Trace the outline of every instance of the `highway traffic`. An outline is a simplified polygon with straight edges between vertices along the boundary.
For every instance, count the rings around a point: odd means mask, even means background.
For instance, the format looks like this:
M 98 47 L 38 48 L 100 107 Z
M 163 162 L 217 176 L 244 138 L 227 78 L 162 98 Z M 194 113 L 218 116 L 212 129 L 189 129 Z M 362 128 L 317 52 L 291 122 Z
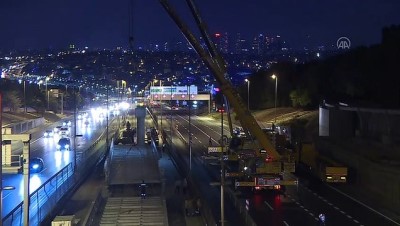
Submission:
M 349 185 L 328 185 L 306 175 L 297 175 L 299 182 L 298 186 L 287 186 L 284 192 L 267 191 L 254 193 L 244 191 L 239 188 L 236 192 L 238 198 L 248 209 L 248 211 L 257 225 L 272 225 L 276 226 L 281 225 L 321 225 L 319 214 L 325 215 L 325 225 L 400 225 L 362 201 L 356 199 L 342 191 L 349 188 Z M 213 160 L 206 161 L 204 157 L 207 155 L 207 148 L 210 143 L 210 136 L 213 145 L 217 146 L 221 135 L 221 121 L 209 117 L 191 115 L 191 122 L 192 144 L 192 161 L 194 171 L 201 171 L 198 167 L 209 170 L 201 170 L 209 175 L 201 176 L 201 182 L 206 188 L 203 189 L 203 195 L 209 196 L 208 200 L 213 203 L 212 206 L 214 214 L 218 219 L 220 215 L 219 202 L 220 198 L 219 191 L 219 186 L 214 187 L 208 186 L 211 181 L 219 180 L 219 161 Z M 172 117 L 173 123 L 181 135 L 181 139 L 189 141 L 189 118 L 180 111 L 166 111 L 164 116 L 165 120 L 170 122 Z M 229 225 L 240 225 L 237 220 L 228 218 L 233 215 L 226 210 L 225 214 Z M 188 148 L 179 146 L 182 153 L 186 153 L 186 158 L 188 155 Z M 229 134 L 228 126 L 223 124 L 224 134 Z M 230 206 L 230 202 L 225 199 L 226 206 Z M 199 178 L 197 173 L 195 178 Z M 228 185 L 233 189 L 233 185 Z
M 31 158 L 42 158 L 44 165 L 43 171 L 36 173 L 31 172 L 30 181 L 30 193 L 32 193 L 54 175 L 70 163 L 74 161 L 75 154 L 74 145 L 76 148 L 76 158 L 78 163 L 84 151 L 100 136 L 104 130 L 106 123 L 105 117 L 94 117 L 90 115 L 86 118 L 82 118 L 78 117 L 76 125 L 76 145 L 73 138 L 74 130 L 73 116 L 43 128 L 37 128 L 31 131 L 32 139 L 30 145 L 30 150 Z M 23 201 L 24 189 L 23 174 L 3 174 L 3 185 L 12 187 L 13 189 L 3 191 L 3 208 L 2 213 L 4 217 L 19 204 Z M 63 146 L 59 145 L 60 139 L 70 139 L 69 144 Z M 63 135 L 56 130 L 63 127 Z M 13 154 L 17 154 L 20 150 L 13 150 Z M 67 122 L 71 123 L 68 125 L 62 125 Z M 48 135 L 51 131 L 54 135 Z

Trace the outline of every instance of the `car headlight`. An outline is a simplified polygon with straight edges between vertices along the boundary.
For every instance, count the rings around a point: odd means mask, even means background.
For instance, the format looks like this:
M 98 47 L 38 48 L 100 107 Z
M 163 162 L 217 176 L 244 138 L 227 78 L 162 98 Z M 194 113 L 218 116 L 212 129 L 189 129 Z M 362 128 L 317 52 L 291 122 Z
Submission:
M 38 169 L 40 167 L 39 164 L 36 163 L 32 165 L 32 169 Z
M 44 134 L 44 136 L 48 136 L 49 135 L 46 131 Z
M 59 145 L 57 145 L 57 149 L 60 149 L 62 147 Z
M 66 147 L 64 148 L 67 148 L 68 150 L 69 146 L 68 144 L 64 146 Z

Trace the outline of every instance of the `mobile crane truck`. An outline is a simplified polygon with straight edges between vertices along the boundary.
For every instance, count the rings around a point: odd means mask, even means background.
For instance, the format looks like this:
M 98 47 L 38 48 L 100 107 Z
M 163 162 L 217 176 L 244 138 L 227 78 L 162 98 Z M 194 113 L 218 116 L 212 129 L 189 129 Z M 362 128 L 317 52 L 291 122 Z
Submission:
M 260 127 L 255 119 L 244 103 L 241 97 L 228 79 L 225 61 L 216 49 L 206 29 L 205 24 L 202 20 L 197 9 L 192 1 L 188 0 L 187 1 L 201 34 L 207 46 L 207 51 L 199 42 L 186 24 L 181 19 L 166 0 L 159 0 L 166 11 L 173 20 L 187 40 L 201 58 L 216 80 L 222 93 L 229 104 L 225 107 L 231 105 L 242 127 L 248 131 L 248 134 L 255 138 L 251 140 L 251 149 L 252 155 L 239 159 L 242 157 L 240 152 L 236 152 L 231 156 L 224 157 L 225 160 L 231 159 L 244 162 L 247 168 L 243 169 L 247 179 L 243 181 L 240 180 L 241 172 L 229 172 L 234 176 L 239 176 L 235 183 L 236 187 L 270 188 L 277 189 L 282 185 L 296 184 L 296 181 L 286 181 L 282 180 L 282 175 L 284 171 L 290 172 L 294 172 L 294 161 L 287 157 L 285 153 L 279 153 L 272 144 L 270 140 Z

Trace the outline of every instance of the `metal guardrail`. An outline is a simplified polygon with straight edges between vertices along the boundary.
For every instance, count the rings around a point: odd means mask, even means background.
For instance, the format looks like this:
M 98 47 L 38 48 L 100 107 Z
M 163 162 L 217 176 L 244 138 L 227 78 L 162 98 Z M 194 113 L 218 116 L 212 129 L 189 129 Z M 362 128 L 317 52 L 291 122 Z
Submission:
M 257 225 L 252 218 L 246 208 L 245 203 L 239 200 L 234 193 L 230 188 L 226 187 L 224 190 L 225 192 L 232 201 L 234 203 L 235 207 L 239 212 L 242 218 L 245 222 L 247 226 L 255 226 Z M 208 204 L 205 200 L 201 198 L 202 205 L 200 210 L 202 214 L 208 225 L 218 225 L 218 224 L 211 210 L 208 205 Z M 183 157 L 177 154 L 176 150 L 170 150 L 170 155 L 172 155 L 174 160 L 180 169 L 187 171 L 187 164 L 184 164 L 185 161 Z M 165 140 L 169 146 L 171 142 L 171 138 L 166 134 L 163 129 L 162 135 Z M 188 183 L 193 188 L 196 188 L 196 181 L 189 178 Z M 188 144 L 185 138 L 178 131 L 178 136 L 187 146 Z M 201 197 L 199 191 L 195 190 L 195 194 L 196 192 L 197 197 Z M 207 166 L 206 167 L 207 170 L 211 170 Z
M 64 191 L 68 190 L 71 186 L 73 181 L 71 177 L 73 174 L 73 167 L 72 163 L 70 163 L 62 169 L 56 174 L 50 178 L 47 182 L 43 184 L 34 192 L 29 196 L 31 205 L 29 206 L 31 213 L 30 222 L 32 222 L 32 225 L 38 225 L 43 218 L 42 216 L 46 216 L 51 210 L 51 206 L 57 203 L 57 202 L 62 196 Z M 23 202 L 21 202 L 7 215 L 3 219 L 3 225 L 22 225 L 23 219 Z
M 217 225 L 217 222 L 213 215 L 208 203 L 201 195 L 199 191 L 197 189 L 197 185 L 195 181 L 190 177 L 187 178 L 188 186 L 189 186 L 196 197 L 200 197 L 201 205 L 200 211 L 202 214 L 203 218 L 207 225 Z M 161 131 L 163 139 L 163 140 L 167 145 L 167 150 L 172 157 L 172 159 L 177 168 L 184 172 L 188 172 L 188 164 L 186 163 L 184 158 L 176 152 L 175 148 L 171 144 L 172 142 L 172 138 L 167 135 L 164 130 Z
M 30 225 L 39 225 L 53 215 L 59 201 L 72 190 L 82 182 L 91 171 L 93 167 L 105 154 L 107 149 L 106 147 L 105 130 L 100 136 L 89 148 L 82 152 L 82 155 L 78 158 L 77 156 L 77 163 L 78 167 L 74 171 L 73 163 L 70 163 L 53 176 L 30 195 Z M 22 225 L 23 219 L 23 202 L 21 202 L 2 219 L 4 226 L 16 226 Z M 109 121 L 111 125 L 113 120 Z
M 102 194 L 103 192 L 101 189 L 98 194 L 95 200 L 95 201 L 92 202 L 89 215 L 87 217 L 82 224 L 83 225 L 87 226 L 98 225 L 100 221 L 102 213 L 102 211 L 105 205 L 106 201 Z

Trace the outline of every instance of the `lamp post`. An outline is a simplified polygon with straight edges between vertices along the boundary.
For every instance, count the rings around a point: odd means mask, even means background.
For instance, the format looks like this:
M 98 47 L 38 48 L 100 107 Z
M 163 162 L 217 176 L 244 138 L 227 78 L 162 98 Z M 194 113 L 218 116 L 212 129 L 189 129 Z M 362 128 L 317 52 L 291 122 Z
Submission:
M 189 173 L 191 172 L 192 166 L 192 143 L 191 120 L 191 100 L 190 85 L 188 88 L 188 93 L 189 99 L 188 103 L 189 119 L 189 153 L 190 157 L 189 162 Z
M 248 112 L 250 110 L 249 105 L 249 92 L 250 80 L 246 78 L 245 81 L 247 84 L 247 98 Z
M 162 81 L 160 79 L 160 88 L 161 92 L 160 97 L 160 109 L 161 107 L 160 111 L 161 109 L 160 125 L 160 131 L 162 131 L 162 122 L 163 122 L 162 120 L 163 112 L 162 99 L 164 94 L 163 91 L 162 85 Z
M 221 157 L 221 174 L 220 193 L 221 198 L 220 201 L 221 219 L 221 225 L 223 226 L 225 225 L 224 212 L 224 194 L 225 176 L 224 161 L 222 156 Z M 221 114 L 221 155 L 225 155 L 224 154 L 224 146 L 223 127 L 223 121 L 224 107 L 221 107 L 219 110 Z
M 49 96 L 47 84 L 49 79 L 49 77 L 46 77 L 45 82 L 46 88 L 47 102 L 47 111 L 49 108 Z
M 276 124 L 277 111 L 276 113 L 277 106 L 277 91 L 278 77 L 274 74 L 270 77 L 273 79 L 275 79 L 275 99 L 274 103 L 275 102 L 274 106 L 275 110 L 274 109 L 275 113 L 274 111 L 275 115 L 274 122 Z
M 23 82 L 24 96 L 23 95 L 24 107 L 24 113 L 27 113 L 26 98 L 26 81 L 24 78 Z

